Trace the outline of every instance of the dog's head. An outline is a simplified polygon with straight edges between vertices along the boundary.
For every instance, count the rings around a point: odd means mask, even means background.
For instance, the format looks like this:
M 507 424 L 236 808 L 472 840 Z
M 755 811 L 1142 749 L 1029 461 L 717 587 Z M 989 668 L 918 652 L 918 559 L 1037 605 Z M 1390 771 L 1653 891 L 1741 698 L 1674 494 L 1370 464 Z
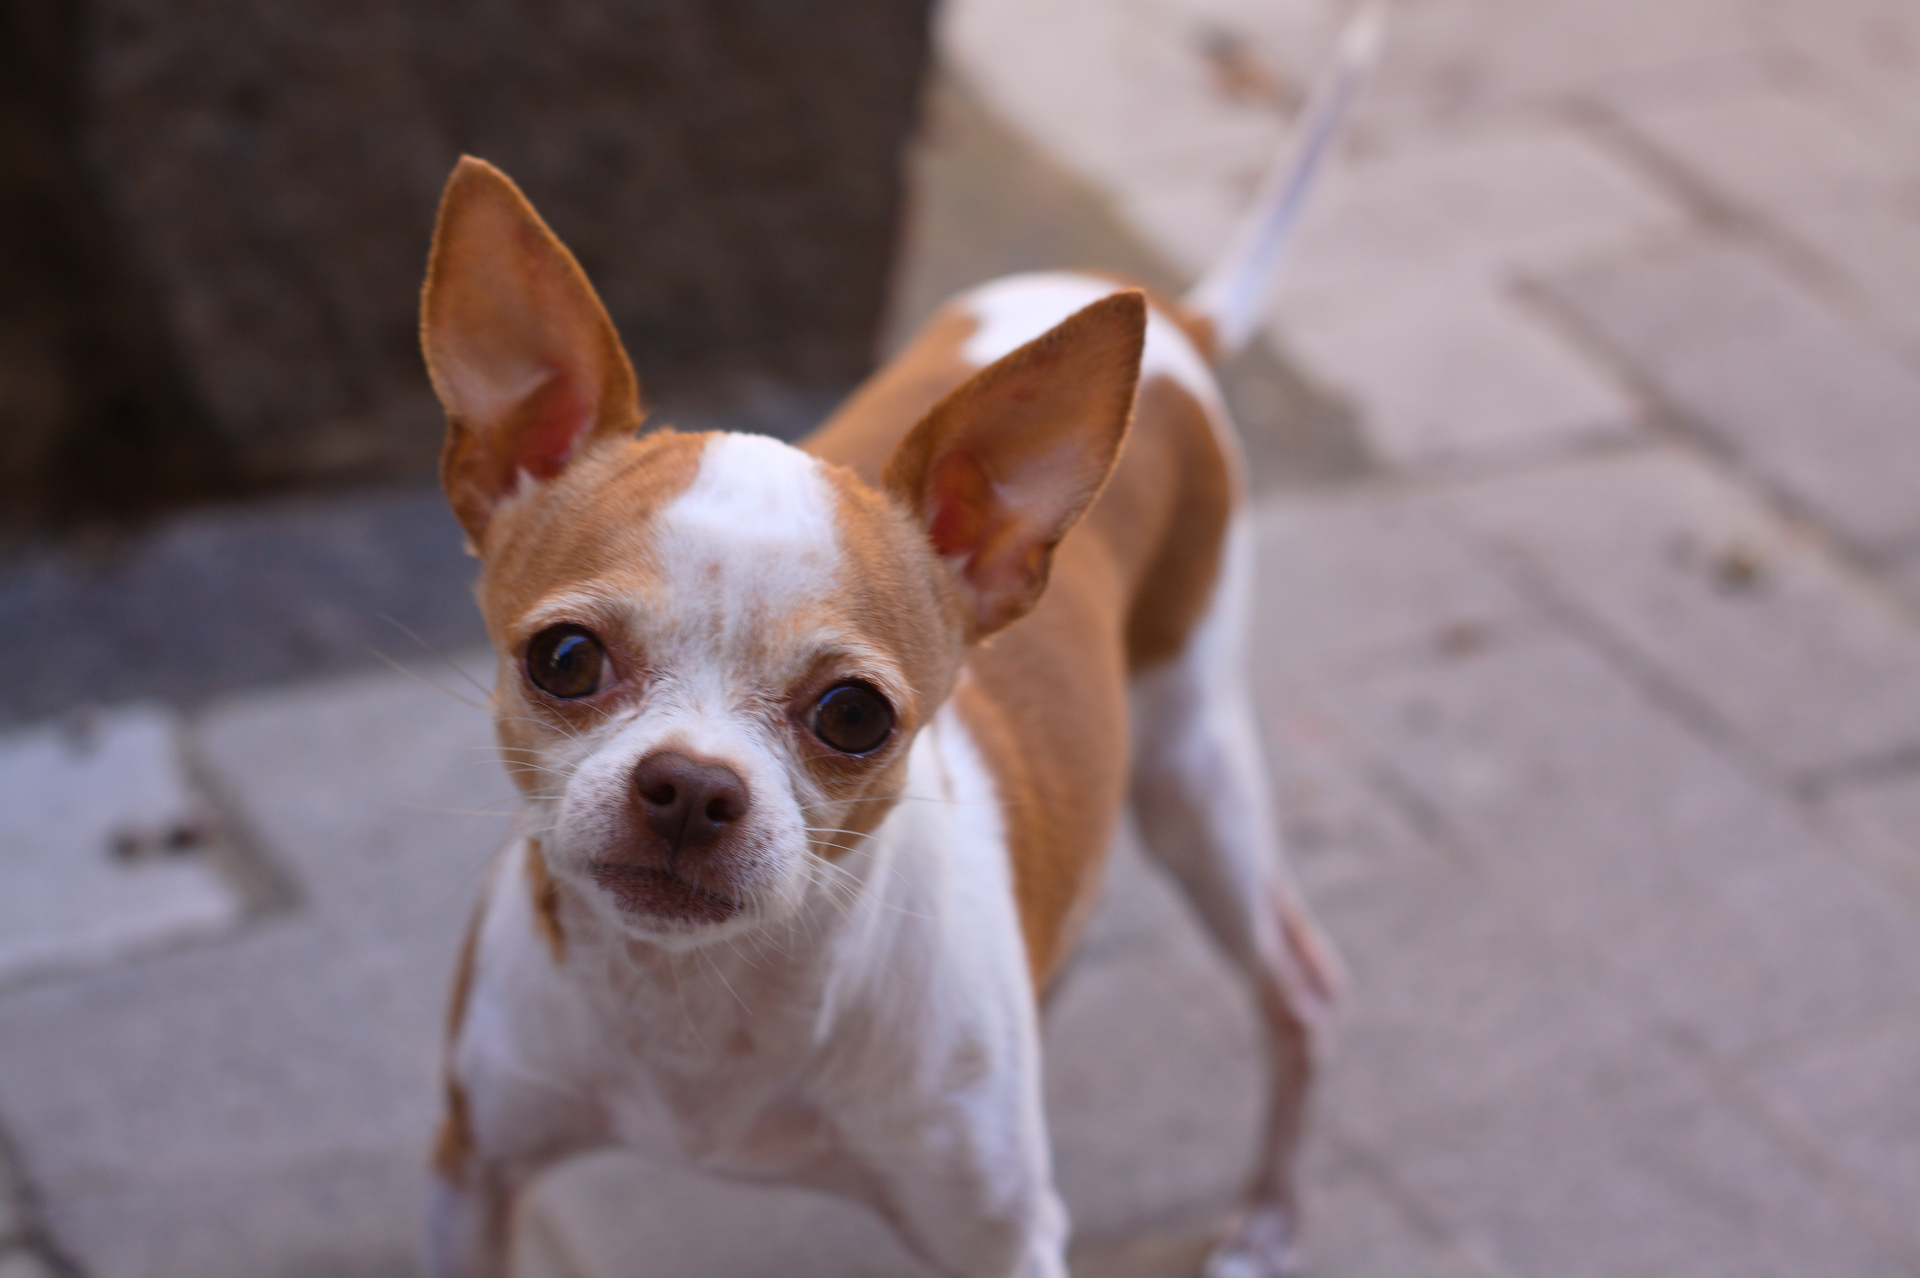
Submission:
M 1145 323 L 1138 293 L 1115 294 L 964 382 L 904 436 L 877 489 L 803 451 L 758 435 L 638 433 L 642 418 L 636 380 L 612 324 L 576 262 L 503 174 L 470 158 L 457 167 L 442 202 L 423 301 L 423 337 L 432 381 L 449 418 L 441 479 L 482 567 L 478 596 L 500 661 L 494 704 L 498 737 L 553 874 L 582 891 L 631 936 L 659 942 L 704 942 L 789 913 L 828 877 L 861 876 L 848 855 L 901 795 L 910 743 L 952 689 L 964 649 L 1027 613 L 1044 588 L 1054 547 L 1099 491 L 1116 458 L 1129 418 Z

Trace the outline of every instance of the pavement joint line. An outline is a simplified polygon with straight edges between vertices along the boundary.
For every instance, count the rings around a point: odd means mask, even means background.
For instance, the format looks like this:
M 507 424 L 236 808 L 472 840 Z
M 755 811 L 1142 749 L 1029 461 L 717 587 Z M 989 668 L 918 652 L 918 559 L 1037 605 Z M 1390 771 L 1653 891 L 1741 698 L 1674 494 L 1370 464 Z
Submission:
M 1830 801 L 1844 792 L 1837 788 L 1816 795 L 1808 800 L 1806 810 L 1809 821 L 1833 843 L 1852 850 L 1857 859 L 1904 892 L 1912 906 L 1920 910 L 1920 864 L 1916 864 L 1909 849 L 1877 831 L 1864 827 L 1858 819 L 1849 816 Z
M 58 1245 L 45 1221 L 37 1193 L 27 1177 L 24 1165 L 11 1138 L 4 1129 L 0 1129 L 0 1197 L 13 1218 L 14 1228 L 0 1239 L 0 1261 L 21 1256 L 29 1257 L 56 1278 L 86 1278 L 82 1270 Z
M 1427 635 L 1408 640 L 1389 640 L 1373 646 L 1356 646 L 1338 657 L 1320 657 L 1305 663 L 1284 678 L 1288 687 L 1303 695 L 1315 680 L 1331 676 L 1342 678 L 1365 677 L 1388 673 L 1436 658 L 1436 637 L 1461 628 L 1442 617 Z M 1550 620 L 1540 615 L 1513 615 L 1489 620 L 1473 619 L 1466 623 L 1474 649 L 1532 635 L 1557 633 Z M 1437 651 L 1443 661 L 1456 654 Z
M 1732 760 L 1764 789 L 1792 793 L 1793 777 L 1770 766 L 1710 704 L 1661 667 L 1634 642 L 1618 633 L 1556 584 L 1549 569 L 1521 548 L 1504 544 L 1496 537 L 1471 528 L 1442 512 L 1440 517 L 1453 526 L 1517 592 L 1555 622 L 1568 637 L 1584 645 L 1649 700 L 1654 709 L 1674 721 L 1712 752 Z
M 1769 1105 L 1746 1084 L 1742 1069 L 1779 1052 L 1784 1043 L 1746 1054 L 1743 1062 L 1724 1061 L 1679 1025 L 1668 1025 L 1670 1046 L 1691 1057 L 1718 1098 L 1791 1156 L 1811 1179 L 1820 1184 L 1852 1223 L 1907 1260 L 1920 1274 L 1920 1244 L 1879 1206 L 1870 1190 L 1825 1152 L 1816 1135 Z
M 1790 790 L 1798 797 L 1809 803 L 1819 802 L 1851 787 L 1903 780 L 1920 775 L 1920 742 L 1910 742 L 1890 749 L 1805 770 L 1795 775 L 1790 782 Z
M 1541 315 L 1553 317 L 1556 331 L 1601 360 L 1610 371 L 1644 405 L 1644 422 L 1654 433 L 1652 439 L 1626 443 L 1658 447 L 1659 442 L 1686 449 L 1751 492 L 1769 512 L 1815 542 L 1820 552 L 1868 582 L 1873 590 L 1898 605 L 1902 613 L 1920 622 L 1920 604 L 1911 604 L 1888 588 L 1874 565 L 1898 558 L 1902 551 L 1895 546 L 1874 547 L 1861 544 L 1835 528 L 1814 507 L 1750 461 L 1735 444 L 1697 414 L 1674 402 L 1630 359 L 1615 350 L 1553 292 L 1557 286 L 1544 278 L 1529 278 L 1517 285 Z M 1594 259 L 1593 265 L 1622 259 L 1629 254 Z M 1711 240 L 1691 235 L 1685 242 L 1706 243 Z M 1908 539 L 1919 548 L 1920 539 Z
M 1384 755 L 1360 741 L 1352 745 L 1353 769 L 1361 784 L 1378 795 L 1426 843 L 1471 880 L 1479 890 L 1507 906 L 1517 925 L 1524 928 L 1535 941 L 1596 973 L 1608 996 L 1638 1030 L 1657 1035 L 1692 1058 L 1709 1059 L 1709 1048 L 1694 1039 L 1687 1026 L 1639 998 L 1635 981 L 1621 976 L 1604 949 L 1566 935 L 1542 922 L 1532 894 L 1514 889 L 1486 869 L 1487 859 L 1474 838 L 1458 829 L 1441 808 L 1433 802 Z M 1579 644 L 1580 638 L 1559 628 L 1547 631 Z
M 1480 1270 L 1483 1278 L 1513 1278 L 1513 1274 L 1447 1224 L 1443 1213 L 1431 1206 L 1421 1194 L 1395 1173 L 1392 1160 L 1380 1152 L 1368 1138 L 1331 1116 L 1320 1114 L 1314 1116 L 1314 1129 L 1320 1139 L 1381 1195 L 1416 1234 L 1429 1244 L 1445 1248 Z
M 1701 229 L 1751 251 L 1810 292 L 1849 326 L 1854 327 L 1908 366 L 1920 370 L 1920 347 L 1913 337 L 1883 318 L 1880 307 L 1860 290 L 1846 274 L 1797 233 L 1718 188 L 1638 128 L 1620 108 L 1592 99 L 1571 99 L 1562 104 L 1563 118 L 1665 191 L 1701 224 Z
M 1859 779 L 1872 780 L 1920 771 L 1920 740 L 1833 763 L 1801 769 L 1779 769 L 1766 762 L 1728 721 L 1680 680 L 1661 669 L 1656 660 L 1557 586 L 1550 571 L 1522 549 L 1502 544 L 1497 536 L 1475 530 L 1444 514 L 1440 515 L 1470 544 L 1475 544 L 1515 590 L 1618 670 L 1658 707 L 1683 724 L 1708 747 L 1738 763 L 1758 784 L 1787 796 L 1802 814 L 1828 791 Z M 1813 533 L 1814 548 L 1860 579 L 1859 583 L 1884 600 L 1901 601 L 1839 545 L 1823 534 L 1828 530 L 1775 510 L 1800 532 Z
M 1480 483 L 1552 470 L 1575 462 L 1615 458 L 1656 451 L 1671 443 L 1663 436 L 1610 433 L 1604 436 L 1588 436 L 1572 449 L 1545 446 L 1502 449 L 1409 466 L 1382 463 L 1377 469 L 1325 486 L 1258 491 L 1252 496 L 1256 505 L 1275 504 L 1283 506 L 1326 501 L 1361 502 L 1415 498 Z
M 292 913 L 302 905 L 302 893 L 296 876 L 274 856 L 262 834 L 255 828 L 245 808 L 209 764 L 200 748 L 198 731 L 203 709 L 181 714 L 177 749 L 183 772 L 211 810 L 217 835 L 210 850 L 215 869 L 240 893 L 243 902 L 238 928 L 246 929 L 260 920 Z

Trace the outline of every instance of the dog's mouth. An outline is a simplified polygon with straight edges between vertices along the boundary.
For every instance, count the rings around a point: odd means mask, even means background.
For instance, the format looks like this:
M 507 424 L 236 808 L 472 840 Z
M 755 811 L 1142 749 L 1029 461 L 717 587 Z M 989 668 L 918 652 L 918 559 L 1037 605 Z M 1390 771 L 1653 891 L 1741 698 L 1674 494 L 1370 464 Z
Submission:
M 719 923 L 734 917 L 743 909 L 741 902 L 697 884 L 669 870 L 599 860 L 591 865 L 590 872 L 595 882 L 612 896 L 622 909 L 632 914 L 684 923 Z

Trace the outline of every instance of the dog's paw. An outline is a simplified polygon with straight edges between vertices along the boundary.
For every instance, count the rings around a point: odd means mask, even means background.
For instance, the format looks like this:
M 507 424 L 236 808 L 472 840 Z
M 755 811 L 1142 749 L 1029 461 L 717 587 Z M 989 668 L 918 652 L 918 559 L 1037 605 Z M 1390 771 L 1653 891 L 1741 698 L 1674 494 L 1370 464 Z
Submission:
M 1300 1271 L 1293 1224 L 1286 1213 L 1275 1206 L 1256 1207 L 1240 1218 L 1224 1239 L 1210 1253 L 1202 1271 L 1203 1278 L 1296 1278 Z

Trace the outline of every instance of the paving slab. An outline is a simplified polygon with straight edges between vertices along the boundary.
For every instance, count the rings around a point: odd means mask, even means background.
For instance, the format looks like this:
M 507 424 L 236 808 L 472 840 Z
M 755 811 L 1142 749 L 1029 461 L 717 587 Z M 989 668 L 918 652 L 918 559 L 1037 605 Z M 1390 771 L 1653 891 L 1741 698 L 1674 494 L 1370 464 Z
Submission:
M 1628 646 L 1673 686 L 1706 705 L 1752 754 L 1787 776 L 1895 754 L 1920 742 L 1920 626 L 1879 587 L 1694 453 L 1671 446 L 1537 469 L 1457 487 L 1442 500 L 1449 513 L 1526 565 L 1533 580 Z
M 0 1252 L 21 1241 L 29 1226 L 23 1188 L 19 1183 L 14 1169 L 4 1161 L 0 1161 Z
M 1445 0 L 1397 7 L 1379 75 L 1358 108 L 1361 125 L 1401 136 L 1444 128 L 1462 119 L 1507 118 L 1554 107 L 1570 99 L 1648 90 L 1703 92 L 1728 79 L 1742 78 L 1769 53 L 1772 42 L 1750 0 L 1638 0 L 1598 5 L 1569 0 L 1516 4 L 1495 0 Z
M 1422 1204 L 1415 1204 L 1389 1170 L 1390 1161 L 1339 1134 L 1324 1131 L 1311 1149 L 1304 1168 L 1303 1205 L 1305 1271 L 1317 1278 L 1378 1278 L 1382 1275 L 1418 1275 L 1422 1278 L 1511 1278 L 1484 1250 L 1459 1237 Z M 1195 1268 L 1163 1267 L 1151 1278 L 1188 1278 Z
M 1880 866 L 1890 881 L 1904 887 L 1910 899 L 1920 902 L 1920 773 L 1906 760 L 1906 766 L 1896 767 L 1881 775 L 1851 778 L 1820 795 L 1819 808 L 1831 822 L 1837 835 Z
M 1116 858 L 1108 888 L 1108 920 L 1087 936 L 1087 945 L 1047 1010 L 1047 1102 L 1060 1187 L 1078 1229 L 1094 1237 L 1115 1237 L 1153 1221 L 1227 1207 L 1249 1173 L 1262 1099 L 1262 1057 L 1248 997 L 1202 936 L 1166 877 L 1130 848 Z
M 1762 17 L 1776 46 L 1790 50 L 1801 64 L 1808 67 L 1832 100 L 1888 130 L 1920 130 L 1920 83 L 1914 75 L 1915 49 L 1920 47 L 1920 16 L 1901 0 L 1838 0 L 1831 4 L 1770 6 Z
M 1605 368 L 1559 338 L 1513 294 L 1497 289 L 1491 280 L 1438 273 L 1379 286 L 1361 285 L 1352 300 L 1324 307 L 1288 306 L 1280 324 L 1289 348 L 1331 390 L 1355 405 L 1371 450 L 1387 463 L 1411 469 L 1563 452 L 1636 434 L 1640 408 Z
M 1494 627 L 1465 651 L 1418 644 L 1374 648 L 1373 662 L 1325 664 L 1267 696 L 1269 727 L 1315 900 L 1352 968 L 1352 993 L 1322 1107 L 1323 1145 L 1375 1156 L 1397 1203 L 1427 1230 L 1422 1265 L 1393 1272 L 1441 1272 L 1440 1255 L 1474 1272 L 1522 1274 L 1909 1272 L 1899 1246 L 1861 1222 L 1853 1204 L 1776 1137 L 1773 1122 L 1719 1090 L 1719 1067 L 1685 1043 L 1723 1048 L 1713 1036 L 1765 1015 L 1725 988 L 1699 988 L 1679 1000 L 1727 1008 L 1717 1026 L 1695 1008 L 1678 1012 L 1673 988 L 1724 979 L 1725 904 L 1690 886 L 1637 881 L 1612 902 L 1564 877 L 1545 906 L 1507 866 L 1514 859 L 1566 860 L 1591 821 L 1599 879 L 1655 873 L 1694 837 L 1683 811 L 1698 802 L 1712 824 L 1752 801 L 1756 790 L 1643 702 L 1631 727 L 1595 710 L 1595 689 L 1569 670 L 1527 673 L 1525 655 L 1547 649 L 1606 684 L 1618 677 L 1532 619 Z M 1461 679 L 1504 690 L 1485 718 L 1512 733 L 1526 719 L 1548 726 L 1498 750 L 1440 725 L 1491 700 L 1479 693 L 1401 702 L 1402 722 L 1352 712 L 1356 687 Z M 1744 946 L 1777 948 L 1776 963 L 1823 948 L 1804 1007 L 1859 979 L 1833 966 L 1832 925 L 1801 914 L 1806 901 L 1773 898 L 1748 921 Z M 1341 501 L 1279 503 L 1298 524 L 1290 544 L 1309 546 L 1377 531 L 1365 521 L 1332 518 Z M 1653 901 L 1672 901 L 1676 945 L 1637 970 L 1603 951 L 1644 946 Z M 1617 749 L 1647 755 L 1648 776 L 1680 767 L 1664 803 L 1599 758 Z M 1540 819 L 1486 833 L 1492 822 L 1461 818 L 1458 805 L 1513 808 L 1540 789 Z M 1447 741 L 1410 772 L 1401 753 L 1408 720 Z M 1328 1273 L 1358 1253 L 1350 1236 L 1315 1234 Z M 1562 812 L 1566 788 L 1594 791 L 1590 808 Z M 1716 796 L 1699 769 L 1723 771 L 1735 791 Z M 1912 972 L 1889 983 L 1893 1003 L 1912 999 Z M 1755 1001 L 1778 998 L 1778 980 L 1761 974 Z M 1315 596 L 1305 591 L 1294 627 L 1309 627 Z M 1568 912 L 1593 916 L 1562 934 L 1553 922 Z M 1583 761 L 1542 738 L 1571 736 Z M 1384 775 L 1356 777 L 1370 751 Z M 1473 580 L 1472 561 L 1454 565 L 1454 581 Z M 1911 946 L 1909 925 L 1896 917 L 1890 930 Z M 1877 955 L 1853 956 L 1869 972 Z
M 0 1256 L 0 1278 L 61 1278 L 52 1267 L 41 1257 L 31 1251 L 17 1250 Z
M 1901 334 L 1908 352 L 1920 351 L 1920 223 L 1911 206 L 1913 188 L 1920 182 L 1920 158 L 1911 146 L 1911 126 L 1883 124 L 1845 111 L 1810 84 L 1770 86 L 1713 100 L 1632 110 L 1624 115 L 1628 125 L 1728 204 L 1791 239 L 1804 252 L 1826 262 L 1844 278 L 1846 291 Z
M 1570 343 L 1517 295 L 1513 286 L 1525 275 L 1678 232 L 1685 216 L 1660 193 L 1565 124 L 1495 127 L 1360 156 L 1328 173 L 1301 229 L 1302 248 L 1270 305 L 1269 322 L 1312 372 L 1356 404 L 1372 447 L 1385 459 L 1407 467 L 1572 447 L 1631 430 L 1641 408 L 1610 370 Z
M 1264 501 L 1254 512 L 1258 580 L 1252 625 L 1254 678 L 1265 694 L 1286 677 L 1374 662 L 1411 651 L 1476 643 L 1488 632 L 1536 616 L 1535 610 L 1421 490 L 1384 485 L 1358 494 L 1296 494 Z
M 1893 593 L 1911 615 L 1920 616 L 1920 551 L 1908 550 L 1875 564 L 1876 575 Z
M 1345 947 L 1354 994 L 1342 1027 L 1336 1066 L 1328 1072 L 1325 1111 L 1336 1128 L 1363 1133 L 1397 1170 L 1408 1139 L 1462 1112 L 1482 1115 L 1513 1089 L 1562 1074 L 1574 1063 L 1604 1053 L 1629 1051 L 1648 1037 L 1644 1021 L 1585 961 L 1548 938 L 1501 890 L 1458 865 L 1441 861 L 1377 879 L 1367 901 L 1341 903 L 1332 923 L 1355 941 Z
M 1402 1131 L 1390 1145 L 1395 1174 L 1506 1272 L 1538 1278 L 1650 1278 L 1681 1273 L 1708 1278 L 1799 1278 L 1810 1273 L 1902 1277 L 1919 1272 L 1902 1249 L 1861 1224 L 1830 1186 L 1762 1125 L 1729 1104 L 1682 1055 L 1640 1041 L 1562 1061 L 1556 1070 L 1520 1079 L 1484 1104 L 1440 1116 L 1419 1130 Z
M 1682 766 L 1670 799 L 1736 807 L 1749 797 L 1701 791 L 1698 766 L 1681 764 L 1660 730 L 1624 733 L 1571 670 L 1527 673 L 1530 657 L 1565 642 L 1535 633 L 1510 634 L 1450 663 L 1428 655 L 1424 672 L 1349 672 L 1305 682 L 1298 695 L 1318 706 L 1286 708 L 1280 722 L 1336 721 L 1308 738 L 1337 737 L 1339 755 L 1372 749 L 1412 793 L 1378 783 L 1358 839 L 1352 777 L 1338 806 L 1354 814 L 1334 824 L 1354 855 L 1332 876 L 1324 852 L 1312 859 L 1318 904 L 1349 957 L 1353 991 L 1322 1111 L 1328 1141 L 1371 1153 L 1415 1218 L 1448 1240 L 1444 1253 L 1487 1273 L 1558 1275 L 1916 1273 L 1900 1243 L 1874 1227 L 1796 1142 L 1780 1140 L 1777 1120 L 1726 1094 L 1701 1046 L 1722 1050 L 1714 1033 L 1769 1016 L 1754 1004 L 1781 996 L 1780 981 L 1763 975 L 1753 1001 L 1724 989 L 1679 996 L 1734 1009 L 1717 1025 L 1696 1008 L 1677 1013 L 1674 987 L 1726 978 L 1724 903 L 1688 886 L 1638 883 L 1610 909 L 1601 892 L 1556 876 L 1559 900 L 1542 904 L 1510 869 L 1516 859 L 1574 857 L 1583 812 L 1489 830 L 1492 822 L 1463 816 L 1460 807 L 1521 807 L 1538 790 L 1543 814 L 1559 809 L 1568 786 L 1597 791 L 1604 877 L 1636 874 L 1636 861 L 1668 862 L 1691 836 L 1672 808 L 1594 762 L 1608 748 L 1650 753 L 1648 772 Z M 1402 700 L 1398 723 L 1351 713 L 1352 683 L 1437 685 L 1465 677 L 1507 690 L 1486 717 L 1508 728 L 1535 715 L 1581 741 L 1613 741 L 1579 764 L 1535 733 L 1500 750 L 1441 725 L 1485 705 L 1487 696 Z M 1801 913 L 1806 901 L 1774 899 L 1764 909 L 1768 931 L 1745 944 L 1778 946 L 1785 961 L 1832 945 L 1832 924 Z M 1651 901 L 1669 901 L 1684 944 L 1637 972 L 1614 951 L 1644 946 Z M 1408 723 L 1447 742 L 1411 769 L 1400 738 Z M 1830 994 L 1857 981 L 1861 973 L 1835 970 L 1830 951 L 1817 958 Z M 1885 1150 L 1863 1124 L 1859 1156 L 1870 1169 Z M 1891 982 L 1892 1003 L 1913 1006 L 1912 972 Z M 1557 935 L 1555 914 L 1592 916 Z M 1389 815 L 1410 803 L 1417 830 Z M 1557 652 L 1569 667 L 1590 660 L 1576 649 Z M 1687 955 L 1685 940 L 1697 932 L 1707 953 Z M 1445 846 L 1422 844 L 1430 826 Z
M 1858 1034 L 1814 1041 L 1754 1074 L 1748 1083 L 1772 1108 L 1796 1125 L 1804 1141 L 1822 1151 L 1881 1226 L 1903 1243 L 1916 1268 L 1920 1268 L 1920 1116 L 1920 1017 L 1895 1018 Z
M 1913 500 L 1920 474 L 1920 373 L 1868 340 L 1804 290 L 1746 252 L 1725 243 L 1696 240 L 1545 278 L 1546 294 L 1633 369 L 1664 401 L 1733 454 L 1743 468 L 1801 504 L 1841 537 L 1868 549 L 1900 544 L 1920 533 L 1920 508 Z
M 1511 637 L 1450 661 L 1412 664 L 1320 689 L 1316 696 L 1356 739 L 1363 740 L 1479 872 L 1517 899 L 1546 932 L 1594 965 L 1595 977 L 1616 980 L 1637 1007 L 1723 1059 L 1739 1058 L 1803 1034 L 1840 1031 L 1920 1000 L 1920 915 L 1861 863 L 1822 840 L 1798 809 L 1694 737 L 1620 673 L 1571 638 L 1542 634 Z
M 135 954 L 217 934 L 236 925 L 244 908 L 241 894 L 212 861 L 215 833 L 211 808 L 186 774 L 176 715 L 157 705 L 128 707 L 0 737 L 0 951 L 0 984 L 46 973 L 99 966 Z
M 39 1224 L 35 1217 L 29 1188 L 25 1182 L 10 1145 L 0 1133 L 0 1257 L 28 1250 L 37 1239 Z
M 1301 222 L 1298 252 L 1290 260 L 1271 315 L 1282 323 L 1326 307 L 1367 306 L 1369 294 L 1412 279 L 1444 284 L 1478 277 L 1490 286 L 1681 233 L 1688 224 L 1688 214 L 1664 192 L 1571 125 L 1549 119 L 1524 118 L 1378 148 L 1328 168 Z
M 0 996 L 0 1116 L 31 1173 L 55 1235 L 93 1278 L 326 1273 L 408 1274 L 414 1266 L 448 976 L 480 867 L 501 835 L 502 819 L 487 815 L 507 787 L 490 755 L 486 716 L 441 692 L 394 673 L 239 699 L 210 712 L 198 723 L 199 744 L 220 789 L 236 797 L 242 818 L 283 865 L 304 907 L 264 917 L 232 937 L 57 982 L 39 982 Z
M 558 1170 L 529 1195 L 516 1244 L 514 1278 L 628 1278 L 632 1275 L 777 1274 L 806 1278 L 926 1278 L 930 1273 L 897 1240 L 876 1215 L 850 1202 L 808 1190 L 729 1181 L 657 1167 L 622 1154 L 581 1159 Z

